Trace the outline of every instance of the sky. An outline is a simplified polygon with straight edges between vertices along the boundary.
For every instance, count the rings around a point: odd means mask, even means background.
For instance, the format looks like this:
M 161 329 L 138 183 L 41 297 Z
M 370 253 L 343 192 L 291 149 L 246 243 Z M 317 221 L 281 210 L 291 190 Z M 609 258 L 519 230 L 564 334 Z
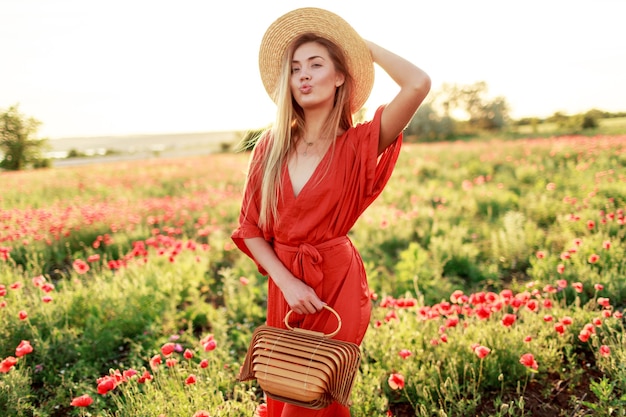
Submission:
M 339 14 L 353 26 L 360 35 L 415 63 L 430 75 L 434 92 L 445 83 L 463 85 L 485 80 L 489 97 L 505 96 L 514 118 L 530 116 L 546 117 L 557 111 L 572 114 L 595 108 L 607 111 L 626 111 L 626 36 L 623 28 L 626 0 L 387 0 L 381 1 L 359 0 L 233 0 L 225 1 L 197 0 L 0 0 L 0 110 L 18 103 L 20 111 L 41 121 L 39 137 L 57 138 L 162 133 L 178 133 L 256 129 L 269 125 L 275 116 L 275 107 L 262 86 L 258 66 L 258 48 L 265 30 L 279 16 L 298 7 L 321 7 Z M 369 112 L 392 99 L 398 88 L 380 68 L 376 68 L 376 83 L 366 106 Z

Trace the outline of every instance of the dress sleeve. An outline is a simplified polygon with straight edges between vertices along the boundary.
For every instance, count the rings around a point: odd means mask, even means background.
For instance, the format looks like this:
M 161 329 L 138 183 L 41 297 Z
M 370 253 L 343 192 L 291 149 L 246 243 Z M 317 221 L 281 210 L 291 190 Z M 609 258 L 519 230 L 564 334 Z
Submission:
M 364 142 L 361 148 L 361 160 L 365 162 L 365 168 L 366 184 L 365 189 L 366 205 L 371 204 L 378 196 L 382 191 L 390 178 L 392 174 L 399 156 L 403 137 L 402 133 L 378 156 L 378 149 L 380 132 L 381 116 L 385 106 L 380 106 L 376 111 L 372 121 L 361 127 L 366 127 L 363 132 L 359 132 L 359 136 L 363 135 L 361 139 Z
M 237 247 L 254 261 L 261 274 L 267 275 L 267 273 L 256 260 L 247 246 L 244 239 L 258 237 L 265 238 L 263 231 L 258 225 L 260 209 L 260 187 L 261 179 L 258 171 L 254 169 L 262 159 L 265 152 L 267 141 L 262 138 L 254 149 L 249 166 L 248 178 L 247 178 L 243 196 L 238 225 L 231 235 L 231 238 Z

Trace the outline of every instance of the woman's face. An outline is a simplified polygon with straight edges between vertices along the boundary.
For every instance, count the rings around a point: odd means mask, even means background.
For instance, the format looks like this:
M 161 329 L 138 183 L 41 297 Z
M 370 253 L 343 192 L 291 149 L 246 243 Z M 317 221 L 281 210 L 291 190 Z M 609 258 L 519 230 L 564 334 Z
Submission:
M 335 93 L 336 89 L 344 83 L 345 77 L 340 73 L 335 70 L 334 64 L 330 57 L 326 48 L 318 43 L 314 42 L 308 42 L 300 46 L 294 51 L 291 69 L 290 85 L 292 94 L 298 104 L 305 110 L 309 110 L 323 108 L 331 109 L 334 105 Z

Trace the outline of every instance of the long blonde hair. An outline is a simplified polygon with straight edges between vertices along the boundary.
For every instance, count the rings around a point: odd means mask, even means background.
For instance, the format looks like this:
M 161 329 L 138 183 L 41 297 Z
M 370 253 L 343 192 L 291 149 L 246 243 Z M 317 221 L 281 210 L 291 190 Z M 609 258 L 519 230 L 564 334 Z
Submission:
M 283 65 L 278 87 L 274 99 L 277 105 L 276 121 L 273 126 L 266 132 L 264 140 L 270 140 L 265 159 L 250 166 L 250 170 L 260 170 L 260 175 L 255 177 L 261 178 L 261 196 L 259 226 L 264 229 L 268 229 L 278 217 L 277 207 L 279 198 L 282 194 L 281 175 L 290 153 L 295 147 L 297 138 L 303 134 L 305 128 L 304 111 L 295 100 L 291 92 L 290 83 L 292 61 L 295 50 L 305 43 L 316 42 L 326 48 L 337 72 L 341 73 L 345 78 L 344 83 L 337 88 L 335 95 L 335 103 L 329 115 L 322 133 L 322 137 L 333 138 L 332 147 L 339 131 L 349 129 L 353 124 L 352 113 L 359 109 L 351 109 L 351 99 L 354 82 L 347 66 L 345 57 L 341 49 L 329 40 L 313 34 L 304 34 L 295 40 L 287 50 L 283 58 Z

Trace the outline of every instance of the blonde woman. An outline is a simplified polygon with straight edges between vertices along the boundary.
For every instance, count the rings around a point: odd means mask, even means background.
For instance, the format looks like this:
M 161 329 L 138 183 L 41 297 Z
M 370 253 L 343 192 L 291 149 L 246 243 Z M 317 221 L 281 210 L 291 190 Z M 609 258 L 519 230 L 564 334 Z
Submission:
M 371 309 L 366 275 L 361 257 L 347 235 L 359 217 L 383 190 L 392 173 L 401 148 L 403 130 L 429 92 L 430 80 L 426 73 L 408 61 L 373 43 L 363 40 L 348 23 L 333 13 L 318 8 L 305 8 L 292 11 L 276 20 L 267 30 L 261 44 L 259 62 L 262 79 L 265 87 L 277 106 L 277 116 L 273 127 L 262 135 L 252 153 L 238 227 L 231 235 L 235 244 L 255 262 L 261 273 L 268 276 L 267 325 L 284 328 L 283 318 L 290 311 L 291 326 L 332 333 L 338 324 L 323 307 L 328 305 L 338 312 L 344 323 L 335 338 L 360 344 L 368 327 Z M 354 126 L 351 118 L 364 104 L 372 89 L 374 77 L 373 63 L 379 65 L 399 86 L 399 92 L 388 104 L 379 106 L 371 121 Z M 335 402 L 321 410 L 307 409 L 267 398 L 268 417 L 349 416 L 349 409 Z

